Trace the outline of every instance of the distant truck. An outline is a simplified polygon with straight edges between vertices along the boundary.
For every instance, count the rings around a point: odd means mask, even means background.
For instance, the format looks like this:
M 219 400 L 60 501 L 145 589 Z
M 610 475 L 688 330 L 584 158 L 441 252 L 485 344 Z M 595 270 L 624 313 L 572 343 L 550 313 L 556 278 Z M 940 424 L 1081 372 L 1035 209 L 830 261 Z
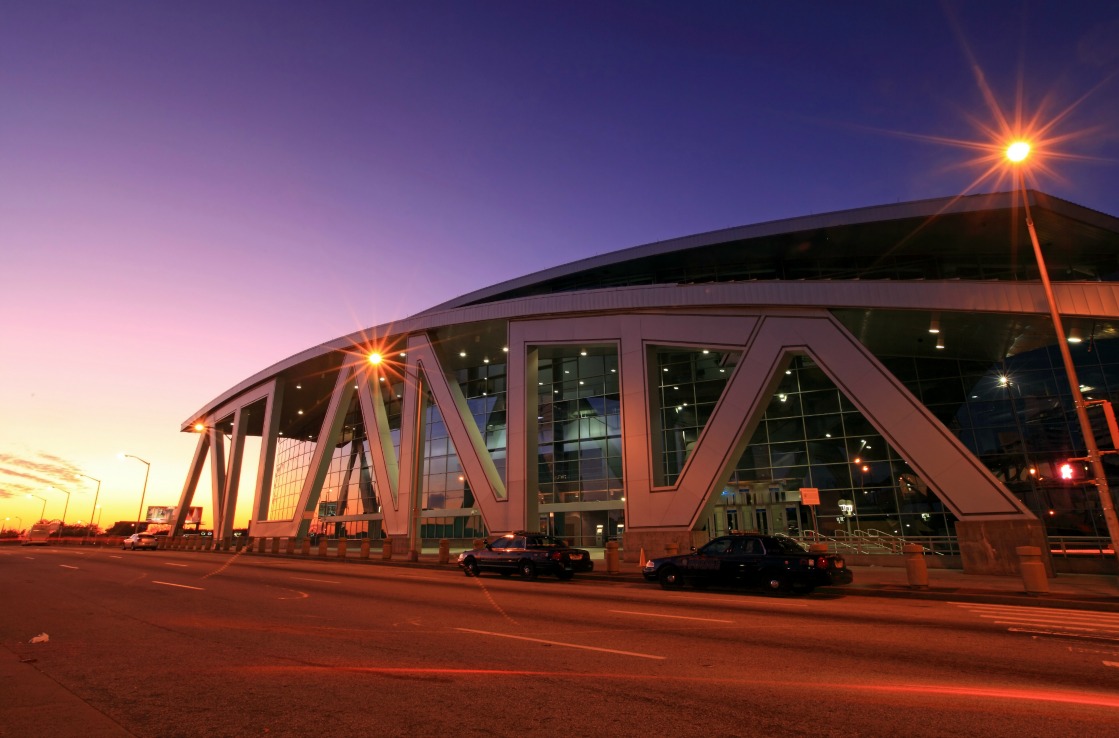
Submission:
M 50 537 L 58 531 L 58 523 L 53 522 L 47 523 L 36 523 L 31 527 L 21 545 L 46 545 Z

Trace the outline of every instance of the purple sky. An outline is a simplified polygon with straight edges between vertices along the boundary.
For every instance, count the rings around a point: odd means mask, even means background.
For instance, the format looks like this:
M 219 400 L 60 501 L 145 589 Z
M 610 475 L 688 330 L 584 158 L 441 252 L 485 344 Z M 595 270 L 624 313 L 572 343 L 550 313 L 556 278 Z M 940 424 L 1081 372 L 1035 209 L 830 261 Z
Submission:
M 1027 115 L 1049 119 L 1074 106 L 1050 133 L 1071 136 L 1052 148 L 1079 158 L 1054 161 L 1040 188 L 1111 215 L 1119 209 L 1119 5 L 1111 1 L 939 3 L 879 2 L 145 2 L 1 0 L 0 15 L 0 516 L 36 520 L 45 496 L 47 518 L 60 518 L 66 496 L 46 489 L 52 484 L 72 491 L 67 521 L 89 520 L 95 484 L 66 478 L 75 469 L 102 480 L 103 523 L 136 517 L 144 466 L 115 458 L 122 450 L 152 462 L 146 504 L 177 504 L 195 440 L 177 427 L 208 400 L 262 368 L 318 343 L 403 316 L 493 283 L 591 255 L 696 232 L 827 211 L 1000 188 L 989 183 L 968 189 L 981 170 L 972 151 L 930 139 L 985 140 L 981 126 L 998 127 L 973 72 L 973 60 L 1011 120 L 1020 97 Z

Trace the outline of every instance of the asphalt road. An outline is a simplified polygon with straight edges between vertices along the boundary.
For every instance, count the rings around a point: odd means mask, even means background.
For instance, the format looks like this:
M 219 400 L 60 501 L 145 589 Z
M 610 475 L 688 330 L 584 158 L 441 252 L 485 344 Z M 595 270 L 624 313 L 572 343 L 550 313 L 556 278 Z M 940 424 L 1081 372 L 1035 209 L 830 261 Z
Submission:
M 465 577 L 457 571 L 206 553 L 23 548 L 0 553 L 0 633 L 4 647 L 137 736 L 358 735 L 383 736 L 914 736 L 1119 736 L 1119 614 L 930 601 L 815 595 L 805 597 L 720 591 L 664 591 L 652 584 Z M 44 734 L 58 735 L 44 714 Z M 29 643 L 45 632 L 49 642 Z

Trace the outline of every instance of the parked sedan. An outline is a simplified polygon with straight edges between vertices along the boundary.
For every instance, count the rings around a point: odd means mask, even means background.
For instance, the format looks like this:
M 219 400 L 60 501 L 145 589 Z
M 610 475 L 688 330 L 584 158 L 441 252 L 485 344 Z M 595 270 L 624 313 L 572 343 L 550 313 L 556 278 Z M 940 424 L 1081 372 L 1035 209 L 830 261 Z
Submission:
M 643 575 L 646 580 L 659 582 L 663 588 L 678 588 L 686 583 L 699 587 L 709 585 L 760 586 L 772 590 L 790 590 L 807 593 L 819 586 L 850 584 L 854 578 L 841 555 L 810 552 L 793 539 L 782 536 L 750 534 L 734 534 L 717 538 L 689 554 L 651 559 L 644 566 Z
M 539 574 L 553 574 L 561 579 L 570 579 L 576 571 L 588 572 L 593 570 L 593 563 L 587 550 L 569 547 L 564 540 L 543 534 L 520 531 L 507 534 L 485 544 L 483 548 L 462 552 L 458 558 L 458 564 L 468 576 L 477 576 L 483 571 L 495 571 L 506 577 L 516 572 L 526 579 L 534 578 Z
M 146 533 L 135 533 L 126 538 L 122 542 L 122 550 L 131 549 L 129 550 L 146 549 L 154 550 L 158 548 L 157 538 L 152 534 Z

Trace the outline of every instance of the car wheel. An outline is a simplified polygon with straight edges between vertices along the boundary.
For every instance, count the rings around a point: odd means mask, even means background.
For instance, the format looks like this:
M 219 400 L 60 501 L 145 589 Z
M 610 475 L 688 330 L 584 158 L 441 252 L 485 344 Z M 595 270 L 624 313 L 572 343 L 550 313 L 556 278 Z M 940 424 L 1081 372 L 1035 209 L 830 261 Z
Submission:
M 523 579 L 534 579 L 536 576 L 536 568 L 533 562 L 528 560 L 525 560 L 520 562 L 518 571 Z
M 465 561 L 463 566 L 464 574 L 469 577 L 478 577 L 480 572 L 477 562 L 473 557 Z
M 121 549 L 122 550 L 127 550 L 127 548 L 126 546 L 122 544 Z
M 783 575 L 775 573 L 769 573 L 764 579 L 767 589 L 774 592 L 786 590 L 788 588 L 786 579 Z
M 657 573 L 657 578 L 662 588 L 669 589 L 677 589 L 683 586 L 683 577 L 675 566 L 671 565 L 665 565 L 660 568 Z
M 561 571 L 557 573 L 557 578 L 561 580 L 569 580 L 573 578 L 575 572 L 567 571 Z

